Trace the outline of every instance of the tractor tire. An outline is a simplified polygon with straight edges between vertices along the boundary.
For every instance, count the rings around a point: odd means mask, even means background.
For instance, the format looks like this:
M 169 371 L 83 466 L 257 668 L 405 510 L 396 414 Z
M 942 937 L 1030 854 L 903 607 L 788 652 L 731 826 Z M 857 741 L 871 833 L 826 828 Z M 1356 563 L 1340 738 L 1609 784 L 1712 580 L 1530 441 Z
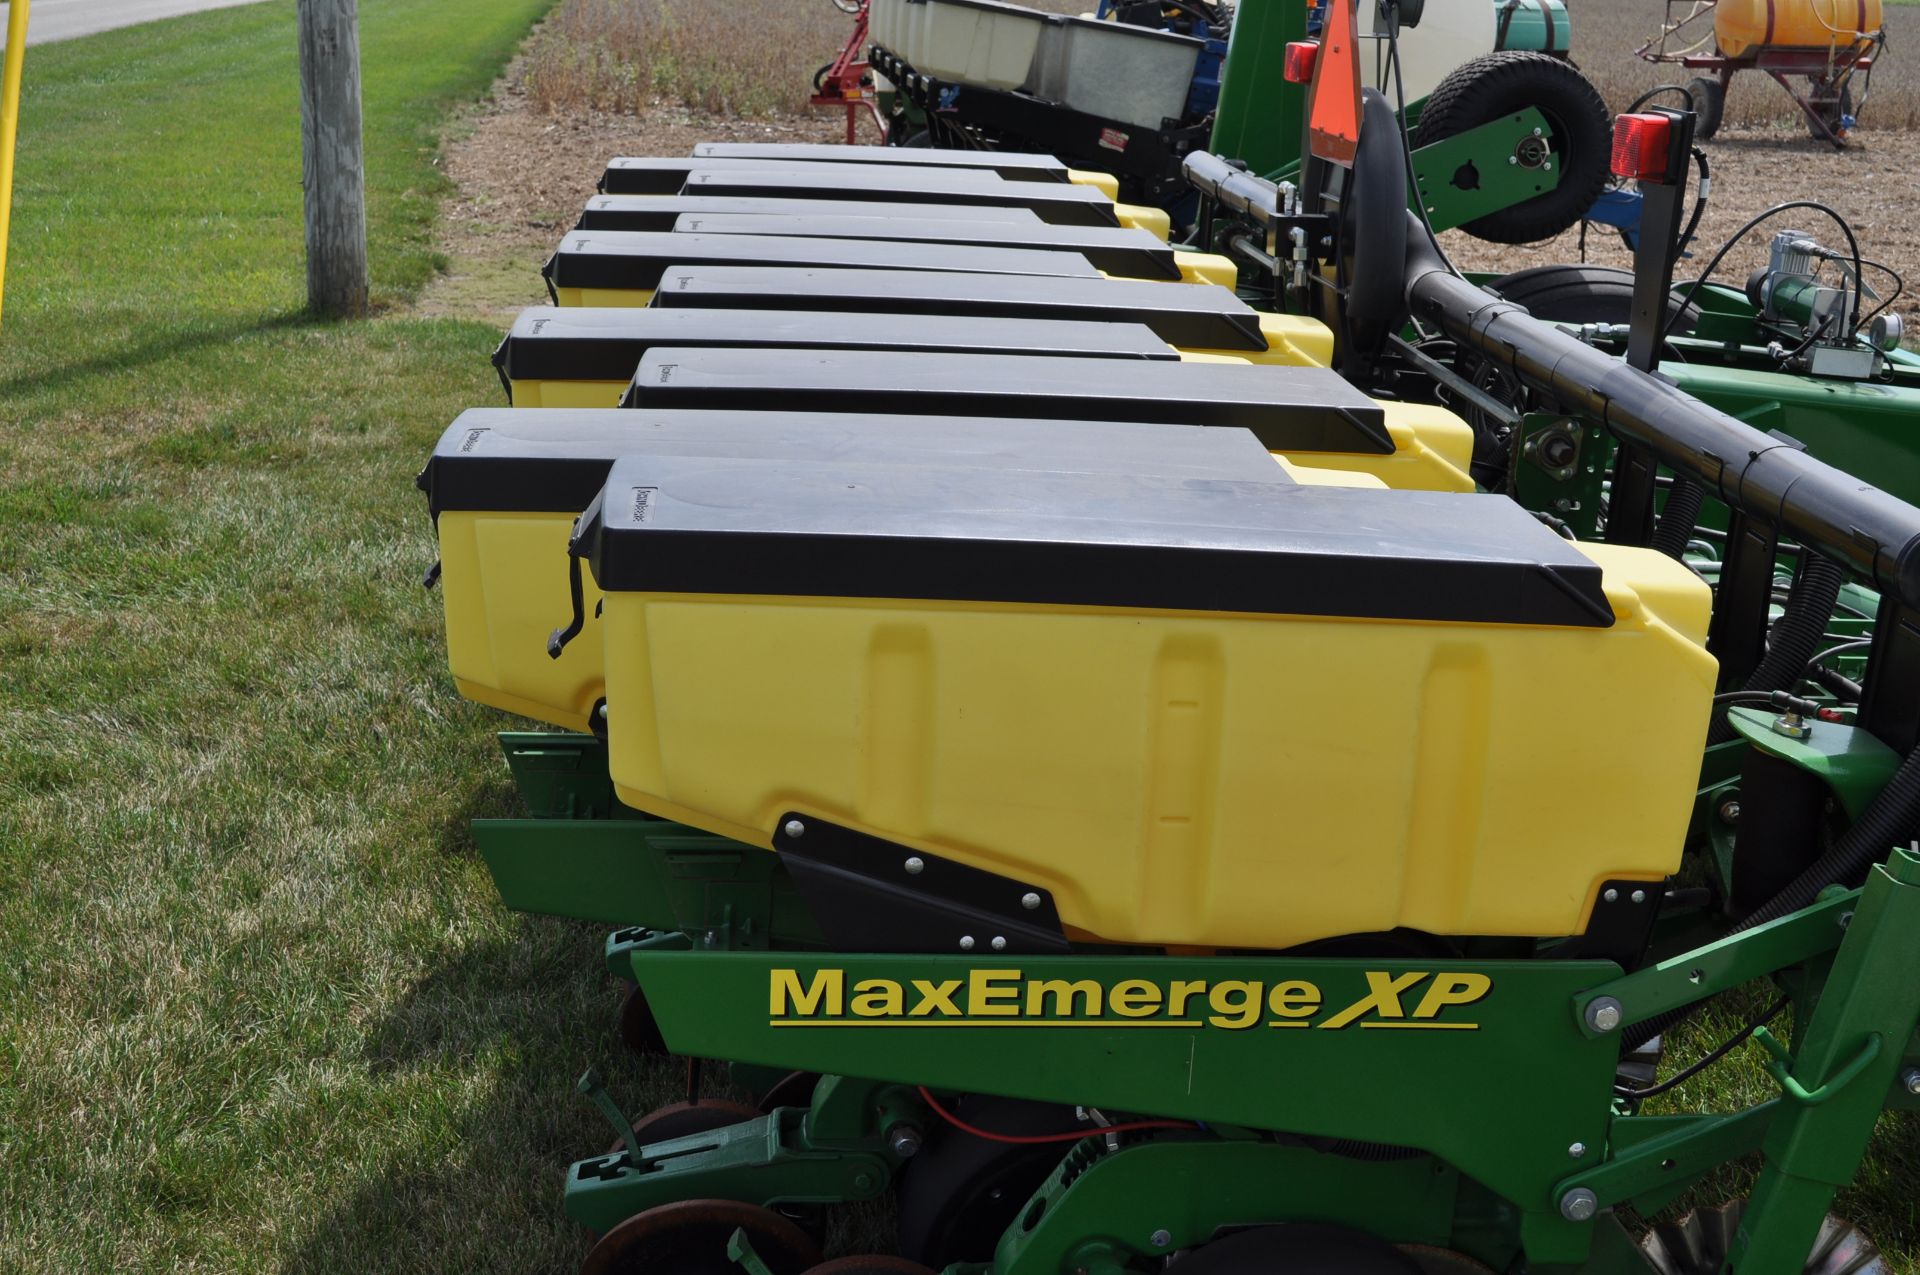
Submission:
M 1713 138 L 1723 122 L 1726 91 L 1718 79 L 1709 77 L 1695 77 L 1686 84 L 1696 115 L 1695 140 L 1704 141 Z
M 1632 316 L 1633 276 L 1629 270 L 1606 266 L 1562 264 L 1529 268 L 1500 277 L 1487 285 L 1504 299 L 1526 308 L 1535 318 L 1547 323 L 1629 324 Z M 1674 330 L 1682 334 L 1691 332 L 1699 318 L 1698 306 L 1690 303 Z M 1667 316 L 1670 322 L 1681 309 L 1679 298 L 1669 295 Z
M 1423 147 L 1532 106 L 1547 117 L 1553 136 L 1550 150 L 1562 173 L 1559 185 L 1549 192 L 1466 223 L 1461 229 L 1490 243 L 1525 244 L 1551 238 L 1577 223 L 1601 194 L 1609 175 L 1612 121 L 1601 95 L 1577 68 L 1560 58 L 1526 50 L 1485 54 L 1461 65 L 1448 75 L 1425 102 L 1414 145 Z

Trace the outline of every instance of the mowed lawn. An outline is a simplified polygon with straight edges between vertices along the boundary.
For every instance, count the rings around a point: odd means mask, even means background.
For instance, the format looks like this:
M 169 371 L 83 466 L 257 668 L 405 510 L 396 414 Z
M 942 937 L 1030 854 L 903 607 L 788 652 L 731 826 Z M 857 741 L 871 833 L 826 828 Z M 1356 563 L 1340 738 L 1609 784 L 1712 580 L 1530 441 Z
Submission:
M 531 1271 L 570 1267 L 583 1240 L 558 1212 L 561 1168 L 609 1139 L 570 1087 L 587 1061 L 608 1064 L 624 1098 L 650 1077 L 621 1069 L 593 932 L 504 914 L 464 831 L 470 818 L 512 807 L 489 733 L 503 723 L 455 697 L 442 662 L 437 598 L 418 584 L 435 551 L 413 477 L 442 427 L 465 405 L 498 403 L 490 325 L 406 319 L 403 303 L 431 274 L 437 135 L 453 105 L 483 93 L 547 0 L 367 0 L 362 10 L 373 271 L 386 318 L 343 326 L 305 320 L 294 3 L 275 1 L 31 50 L 0 376 L 0 1271 Z

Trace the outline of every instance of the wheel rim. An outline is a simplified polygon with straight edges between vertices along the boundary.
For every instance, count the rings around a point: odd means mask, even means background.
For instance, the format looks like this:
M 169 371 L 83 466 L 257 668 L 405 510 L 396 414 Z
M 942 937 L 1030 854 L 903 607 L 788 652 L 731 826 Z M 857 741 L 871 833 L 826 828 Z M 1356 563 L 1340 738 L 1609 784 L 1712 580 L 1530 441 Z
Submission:
M 580 1267 L 580 1275 L 737 1275 L 740 1270 L 727 1255 L 727 1244 L 736 1230 L 742 1231 L 773 1275 L 798 1275 L 821 1262 L 818 1244 L 794 1223 L 763 1207 L 732 1200 L 700 1199 L 665 1204 L 630 1217 L 606 1233 L 592 1248 Z
M 1661 1275 L 1717 1275 L 1739 1229 L 1746 1201 L 1735 1200 L 1714 1208 L 1694 1210 L 1676 1222 L 1658 1223 L 1642 1242 L 1642 1251 Z M 1888 1275 L 1888 1267 L 1872 1242 L 1859 1228 L 1830 1216 L 1823 1221 L 1813 1249 L 1804 1266 L 1804 1275 Z

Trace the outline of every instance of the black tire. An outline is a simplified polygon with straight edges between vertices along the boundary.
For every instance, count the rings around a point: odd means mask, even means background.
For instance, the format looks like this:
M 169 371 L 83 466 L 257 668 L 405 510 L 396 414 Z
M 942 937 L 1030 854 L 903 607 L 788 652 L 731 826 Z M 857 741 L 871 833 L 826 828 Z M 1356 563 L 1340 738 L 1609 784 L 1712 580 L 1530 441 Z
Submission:
M 1357 149 L 1340 212 L 1342 282 L 1346 290 L 1342 319 L 1343 340 L 1338 363 L 1343 373 L 1364 378 L 1389 334 L 1399 328 L 1405 316 L 1406 250 L 1409 219 L 1405 204 L 1409 184 L 1402 138 L 1394 109 L 1377 90 L 1363 90 L 1362 125 Z
M 1723 120 L 1725 101 L 1725 90 L 1718 79 L 1707 77 L 1695 77 L 1685 85 L 1691 97 L 1696 117 L 1695 140 L 1700 141 L 1710 140 L 1717 133 Z
M 1482 55 L 1463 64 L 1448 75 L 1428 99 L 1421 115 L 1415 146 L 1426 146 L 1531 106 L 1545 115 L 1551 128 L 1550 152 L 1562 175 L 1557 188 L 1465 224 L 1465 231 L 1490 243 L 1521 244 L 1545 240 L 1571 227 L 1588 211 L 1603 190 L 1609 174 L 1612 121 L 1601 95 L 1576 67 L 1558 57 L 1530 51 L 1507 51 Z M 1488 157 L 1489 162 L 1506 162 L 1502 157 Z
M 990 1262 L 999 1238 L 1070 1148 L 1071 1143 L 1015 1144 L 986 1140 L 944 1124 L 937 1126 L 900 1175 L 897 1190 L 899 1251 L 909 1259 L 939 1271 L 956 1262 Z M 955 1112 L 974 1126 L 998 1133 L 1040 1135 L 1074 1129 L 1074 1108 L 989 1095 L 963 1095 L 955 1104 Z
M 1534 317 L 1545 322 L 1619 324 L 1630 323 L 1632 312 L 1633 276 L 1630 270 L 1607 266 L 1563 264 L 1529 268 L 1500 277 L 1487 285 L 1504 299 L 1527 308 Z M 1675 331 L 1689 333 L 1698 321 L 1699 307 L 1689 303 Z M 1667 317 L 1670 322 L 1682 308 L 1678 297 L 1669 296 Z

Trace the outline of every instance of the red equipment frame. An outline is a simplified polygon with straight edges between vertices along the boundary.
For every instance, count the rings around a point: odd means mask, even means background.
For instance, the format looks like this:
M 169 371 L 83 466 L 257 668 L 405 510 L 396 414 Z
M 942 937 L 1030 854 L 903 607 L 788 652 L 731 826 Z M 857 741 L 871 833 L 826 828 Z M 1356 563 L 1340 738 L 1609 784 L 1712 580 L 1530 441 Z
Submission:
M 847 10 L 855 14 L 855 24 L 848 40 L 836 58 L 816 73 L 810 105 L 817 107 L 843 107 L 846 112 L 846 144 L 857 144 L 859 115 L 863 110 L 871 116 L 884 141 L 888 126 L 880 111 L 865 53 L 868 35 L 868 0 L 858 0 L 857 10 Z M 836 0 L 836 7 L 847 8 Z
M 1706 72 L 1718 81 L 1723 100 L 1735 71 L 1750 69 L 1768 74 L 1791 98 L 1807 120 L 1813 136 L 1845 149 L 1846 129 L 1838 125 L 1851 81 L 1856 73 L 1871 71 L 1875 57 L 1885 42 L 1885 30 L 1865 35 L 1847 47 L 1836 45 L 1828 48 L 1758 47 L 1736 58 L 1721 53 L 1716 46 L 1711 54 L 1697 51 L 1713 40 L 1711 36 L 1686 50 L 1667 52 L 1667 41 L 1697 19 L 1712 13 L 1716 0 L 1665 0 L 1668 18 L 1659 35 L 1636 50 L 1636 56 L 1654 63 L 1677 63 L 1692 70 Z M 1675 3 L 1688 3 L 1691 9 L 1677 21 L 1671 20 Z M 1804 78 L 1809 86 L 1804 94 L 1791 81 Z

